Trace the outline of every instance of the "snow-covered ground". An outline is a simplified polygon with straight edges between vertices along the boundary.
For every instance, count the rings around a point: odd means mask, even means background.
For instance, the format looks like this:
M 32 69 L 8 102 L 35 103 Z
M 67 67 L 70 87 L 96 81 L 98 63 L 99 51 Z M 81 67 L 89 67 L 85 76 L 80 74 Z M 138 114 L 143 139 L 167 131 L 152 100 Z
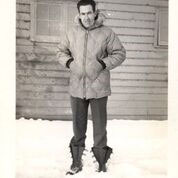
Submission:
M 113 153 L 107 165 L 108 169 L 108 173 L 99 173 L 95 172 L 97 165 L 90 151 L 93 143 L 92 136 L 92 123 L 89 119 L 88 124 L 86 147 L 85 156 L 83 156 L 83 162 L 84 164 L 83 171 L 71 177 L 84 178 L 167 178 L 167 121 L 139 121 L 117 120 L 109 120 L 107 125 L 108 135 L 108 145 L 113 148 Z M 72 133 L 72 121 L 54 121 L 32 120 L 34 119 L 27 120 L 22 118 L 16 121 L 17 134 L 16 139 L 16 178 L 59 178 L 70 177 L 70 175 L 66 176 L 65 174 L 71 164 L 71 160 L 68 146 Z

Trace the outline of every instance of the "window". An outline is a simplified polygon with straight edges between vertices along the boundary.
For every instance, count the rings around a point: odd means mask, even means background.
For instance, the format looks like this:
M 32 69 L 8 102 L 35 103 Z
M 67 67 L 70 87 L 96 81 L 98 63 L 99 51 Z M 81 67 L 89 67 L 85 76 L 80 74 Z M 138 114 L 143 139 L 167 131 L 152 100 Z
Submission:
M 166 8 L 158 8 L 156 12 L 156 20 L 155 37 L 155 46 L 158 47 L 167 47 L 168 43 L 168 9 Z
M 68 1 L 56 0 L 33 0 L 31 3 L 31 40 L 33 41 L 48 42 L 58 42 L 60 38 L 61 32 L 66 31 L 74 22 L 74 18 L 77 13 L 76 1 L 72 1 L 66 0 Z

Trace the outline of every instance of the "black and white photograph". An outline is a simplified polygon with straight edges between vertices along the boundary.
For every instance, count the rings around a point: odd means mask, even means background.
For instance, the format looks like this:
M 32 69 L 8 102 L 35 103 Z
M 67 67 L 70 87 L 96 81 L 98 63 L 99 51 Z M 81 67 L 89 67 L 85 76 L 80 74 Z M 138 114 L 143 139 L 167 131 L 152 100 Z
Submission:
M 3 168 L 9 163 L 7 158 L 14 157 L 14 171 L 14 178 L 63 178 L 67 177 L 88 178 L 176 178 L 174 168 L 176 155 L 171 149 L 176 150 L 178 144 L 176 140 L 177 124 L 174 110 L 177 101 L 175 96 L 176 74 L 174 74 L 176 65 L 172 65 L 175 59 L 172 52 L 176 51 L 170 38 L 174 36 L 170 32 L 170 13 L 169 0 L 14 0 L 15 10 L 14 19 L 14 60 L 14 72 L 11 79 L 10 87 L 14 84 L 14 94 L 8 96 L 12 99 L 14 96 L 14 104 L 4 96 L 1 101 L 6 104 L 1 110 L 5 110 L 8 105 L 13 108 L 12 112 L 4 111 L 11 114 L 10 121 L 14 112 L 14 122 L 3 122 L 2 134 L 9 133 L 7 139 L 3 139 L 2 146 L 11 141 L 15 145 L 7 149 L 11 154 L 2 156 L 5 160 Z M 3 67 L 1 77 L 6 68 Z M 173 6 L 172 12 L 176 12 Z M 6 128 L 10 127 L 10 133 Z
M 68 0 L 16 0 L 16 120 L 17 127 L 16 146 L 16 178 L 61 178 L 72 175 L 81 178 L 86 177 L 159 178 L 167 178 L 167 132 L 168 94 L 168 0 L 162 0 Z

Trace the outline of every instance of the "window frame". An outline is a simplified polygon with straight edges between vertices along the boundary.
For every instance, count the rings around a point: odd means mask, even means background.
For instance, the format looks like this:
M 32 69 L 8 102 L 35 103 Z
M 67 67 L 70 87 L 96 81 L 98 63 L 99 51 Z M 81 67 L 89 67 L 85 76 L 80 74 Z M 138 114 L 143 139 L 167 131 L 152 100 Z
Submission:
M 163 48 L 167 49 L 168 47 L 168 39 L 166 43 L 166 41 L 161 41 L 160 36 L 160 27 L 161 27 L 160 23 L 161 11 L 167 11 L 168 13 L 168 8 L 164 7 L 158 7 L 156 10 L 156 24 L 154 36 L 154 47 L 157 48 Z
M 36 11 L 37 7 L 37 3 L 41 3 L 36 0 L 31 0 L 31 17 L 30 34 L 30 40 L 36 42 L 43 42 L 56 43 L 60 41 L 60 36 L 56 36 L 42 35 L 37 35 L 36 32 L 36 26 L 37 16 Z M 41 0 L 42 5 L 43 4 L 54 4 L 61 5 L 61 15 L 60 20 L 63 21 L 64 29 L 66 32 L 67 28 L 67 9 L 69 4 L 71 5 L 77 2 L 74 0 L 69 0 L 65 1 L 63 0 L 59 1 L 55 0 Z

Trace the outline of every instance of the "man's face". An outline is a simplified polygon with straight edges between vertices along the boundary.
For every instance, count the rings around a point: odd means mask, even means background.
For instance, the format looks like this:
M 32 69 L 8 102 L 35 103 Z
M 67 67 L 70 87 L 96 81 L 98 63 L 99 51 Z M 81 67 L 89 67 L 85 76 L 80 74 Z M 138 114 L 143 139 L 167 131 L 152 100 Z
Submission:
M 97 13 L 93 12 L 92 6 L 90 5 L 86 5 L 84 6 L 80 6 L 79 11 L 80 11 L 79 16 L 80 14 L 80 18 L 82 23 L 85 28 L 90 28 L 92 25 L 93 27 L 93 25 L 95 21 L 96 14 Z

